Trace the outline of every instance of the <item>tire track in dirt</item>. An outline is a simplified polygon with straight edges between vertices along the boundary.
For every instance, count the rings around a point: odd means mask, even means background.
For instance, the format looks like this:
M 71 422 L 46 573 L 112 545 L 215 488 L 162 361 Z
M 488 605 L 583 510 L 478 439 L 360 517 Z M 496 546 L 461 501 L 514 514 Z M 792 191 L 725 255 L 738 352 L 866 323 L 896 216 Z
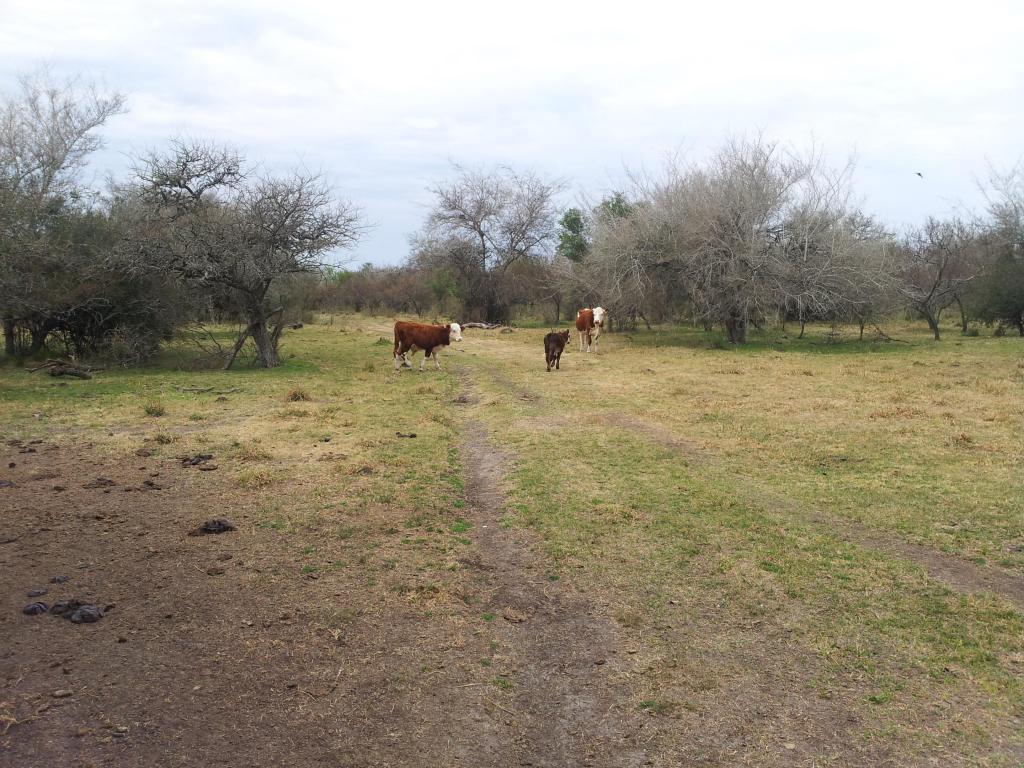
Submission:
M 460 760 L 475 766 L 535 766 L 543 768 L 590 766 L 605 768 L 651 765 L 644 746 L 654 735 L 641 714 L 632 709 L 623 648 L 612 621 L 564 582 L 551 582 L 546 575 L 544 556 L 533 551 L 534 539 L 526 532 L 503 528 L 505 469 L 513 457 L 491 443 L 485 426 L 469 417 L 464 426 L 461 454 L 466 476 L 466 494 L 479 552 L 477 568 L 481 594 L 487 595 L 486 608 L 496 616 L 492 628 L 514 671 L 512 686 L 496 703 L 489 691 L 475 693 L 484 710 L 498 709 L 503 715 L 479 722 L 480 732 L 458 751 Z M 464 392 L 460 401 L 468 402 L 467 377 L 463 372 Z
M 931 578 L 944 583 L 958 592 L 969 594 L 995 593 L 1010 601 L 1024 612 L 1024 578 L 1010 573 L 970 562 L 956 556 L 946 554 L 927 546 L 910 542 L 858 522 L 840 517 L 816 508 L 810 521 L 819 524 L 826 523 L 840 539 L 911 561 L 924 569 Z M 601 418 L 605 423 L 647 437 L 666 448 L 679 451 L 691 459 L 699 456 L 700 447 L 696 444 L 679 438 L 669 430 L 628 416 L 616 415 Z M 804 515 L 793 500 L 764 487 L 758 487 L 757 494 L 759 501 L 769 501 L 775 505 Z

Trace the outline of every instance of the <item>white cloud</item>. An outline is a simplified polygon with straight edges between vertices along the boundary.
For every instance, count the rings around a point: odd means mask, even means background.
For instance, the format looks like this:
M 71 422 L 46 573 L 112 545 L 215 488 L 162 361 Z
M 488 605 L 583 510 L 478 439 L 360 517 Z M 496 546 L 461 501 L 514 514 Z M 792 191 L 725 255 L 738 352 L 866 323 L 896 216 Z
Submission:
M 380 225 L 357 253 L 358 260 L 395 262 L 406 253 L 406 236 L 422 220 L 426 184 L 447 172 L 449 160 L 524 165 L 599 192 L 621 180 L 623 165 L 655 167 L 664 153 L 682 144 L 699 156 L 731 133 L 757 131 L 802 145 L 813 137 L 838 159 L 857 151 L 860 187 L 868 207 L 892 222 L 916 221 L 929 212 L 942 212 L 959 200 L 977 202 L 974 176 L 984 174 L 987 160 L 1006 166 L 1020 155 L 1019 127 L 1024 123 L 1024 58 L 1017 53 L 1024 15 L 1012 2 L 936 3 L 865 2 L 836 8 L 821 2 L 678 4 L 639 2 L 611 5 L 526 2 L 493 7 L 478 2 L 432 3 L 195 2 L 159 3 L 50 1 L 46 2 L 6 2 L 0 32 L 0 88 L 44 59 L 61 73 L 83 72 L 129 92 L 131 112 L 108 126 L 109 148 L 99 160 L 114 170 L 125 168 L 125 155 L 179 133 L 207 136 L 238 144 L 272 168 L 300 163 L 323 170 Z

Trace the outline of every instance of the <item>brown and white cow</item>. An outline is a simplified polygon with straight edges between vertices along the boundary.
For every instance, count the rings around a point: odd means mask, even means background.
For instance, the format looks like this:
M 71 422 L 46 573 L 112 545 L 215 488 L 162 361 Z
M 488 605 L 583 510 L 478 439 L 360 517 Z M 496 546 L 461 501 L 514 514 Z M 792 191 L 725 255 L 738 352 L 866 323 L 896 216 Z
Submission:
M 432 357 L 439 371 L 441 367 L 437 355 L 438 348 L 449 345 L 452 340 L 462 341 L 461 328 L 457 322 L 444 325 L 436 325 L 398 320 L 394 324 L 394 358 L 396 371 L 402 366 L 412 367 L 405 354 L 412 354 L 418 350 L 423 350 L 424 356 L 420 369 L 423 371 L 427 359 Z
M 576 320 L 576 328 L 580 335 L 580 352 L 591 352 L 591 343 L 593 343 L 593 352 L 597 354 L 597 343 L 607 316 L 606 310 L 600 307 L 579 309 Z
M 558 332 L 551 331 L 544 337 L 545 355 L 547 366 L 547 370 L 549 373 L 553 364 L 557 371 L 560 369 L 560 358 L 564 349 L 570 338 L 570 330 Z

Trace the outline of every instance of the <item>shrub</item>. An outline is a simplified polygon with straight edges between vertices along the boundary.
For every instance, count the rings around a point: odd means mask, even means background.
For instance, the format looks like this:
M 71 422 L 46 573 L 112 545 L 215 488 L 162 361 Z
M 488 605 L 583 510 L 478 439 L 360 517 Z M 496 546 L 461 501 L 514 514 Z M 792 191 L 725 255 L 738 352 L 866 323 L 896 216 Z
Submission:
M 300 388 L 294 388 L 286 394 L 285 400 L 289 402 L 299 402 L 312 400 L 307 392 Z

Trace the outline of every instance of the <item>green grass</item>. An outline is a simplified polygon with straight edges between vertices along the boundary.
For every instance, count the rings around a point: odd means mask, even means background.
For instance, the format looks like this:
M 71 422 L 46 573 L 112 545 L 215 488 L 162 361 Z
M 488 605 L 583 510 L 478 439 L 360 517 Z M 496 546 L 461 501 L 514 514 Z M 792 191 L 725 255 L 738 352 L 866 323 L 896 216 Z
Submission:
M 670 671 L 698 666 L 717 686 L 728 685 L 737 663 L 751 664 L 755 675 L 788 677 L 797 695 L 839 697 L 867 723 L 859 736 L 866 744 L 888 728 L 897 750 L 912 754 L 928 745 L 977 756 L 1014 732 L 1007 724 L 1024 715 L 1024 615 L 999 594 L 963 596 L 931 578 L 917 564 L 848 540 L 843 525 L 924 544 L 968 561 L 994 562 L 1024 577 L 1024 526 L 1019 499 L 1024 496 L 1018 462 L 1024 374 L 1021 340 L 955 337 L 936 343 L 912 326 L 889 332 L 912 343 L 822 342 L 824 330 L 810 328 L 803 341 L 768 333 L 742 348 L 714 349 L 714 338 L 689 329 L 605 336 L 599 358 L 571 351 L 563 360 L 563 379 L 544 375 L 534 338 L 485 338 L 473 364 L 481 404 L 471 409 L 515 454 L 507 521 L 537 530 L 559 570 L 608 602 L 623 628 L 641 638 L 649 670 L 644 703 L 668 701 L 672 691 L 695 683 Z M 936 698 L 968 702 L 974 726 L 970 734 L 955 727 L 963 711 L 945 714 L 931 706 Z M 754 626 L 787 640 L 770 649 L 749 643 L 739 628 Z M 536 395 L 530 402 L 512 395 L 521 390 Z M 579 381 L 587 381 L 586 401 L 581 403 Z
M 710 724 L 723 711 L 742 721 L 748 707 L 784 711 L 788 699 L 841 706 L 855 721 L 846 738 L 860 745 L 884 743 L 896 763 L 916 763 L 921 755 L 954 755 L 964 764 L 998 766 L 1000 744 L 1020 744 L 1024 702 L 1024 615 L 999 594 L 962 595 L 904 558 L 858 543 L 857 531 L 917 544 L 1024 578 L 1024 486 L 1020 469 L 1024 343 L 1019 338 L 959 337 L 952 330 L 937 344 L 917 325 L 885 329 L 907 343 L 826 341 L 827 327 L 808 327 L 804 340 L 770 329 L 739 349 L 692 328 L 604 335 L 599 356 L 582 355 L 570 344 L 558 375 L 543 370 L 542 323 L 507 334 L 468 331 L 462 344 L 442 356 L 443 373 L 392 371 L 388 320 L 352 317 L 339 326 L 310 326 L 284 337 L 291 357 L 277 370 L 193 370 L 194 356 L 178 347 L 145 369 L 108 371 L 63 387 L 10 365 L 0 368 L 3 439 L 60 435 L 124 458 L 143 446 L 163 458 L 194 452 L 214 453 L 228 497 L 256 509 L 253 522 L 260 547 L 283 541 L 291 560 L 281 574 L 318 574 L 306 586 L 355 577 L 374 606 L 419 606 L 426 622 L 449 622 L 464 610 L 467 634 L 492 632 L 497 615 L 461 598 L 466 582 L 456 557 L 472 544 L 458 444 L 463 417 L 480 421 L 511 454 L 500 526 L 531 528 L 550 557 L 543 576 L 582 591 L 613 619 L 634 653 L 634 707 L 665 722 L 694 714 Z M 474 402 L 455 406 L 457 365 L 465 369 Z M 770 729 L 750 728 L 751 748 L 771 749 Z M 178 386 L 241 390 L 226 397 L 178 390 Z M 166 409 L 160 418 L 144 414 L 139 396 Z M 395 431 L 418 433 L 415 440 L 395 440 Z M 502 689 L 513 682 L 499 675 L 490 682 Z M 675 750 L 671 728 L 660 748 Z

